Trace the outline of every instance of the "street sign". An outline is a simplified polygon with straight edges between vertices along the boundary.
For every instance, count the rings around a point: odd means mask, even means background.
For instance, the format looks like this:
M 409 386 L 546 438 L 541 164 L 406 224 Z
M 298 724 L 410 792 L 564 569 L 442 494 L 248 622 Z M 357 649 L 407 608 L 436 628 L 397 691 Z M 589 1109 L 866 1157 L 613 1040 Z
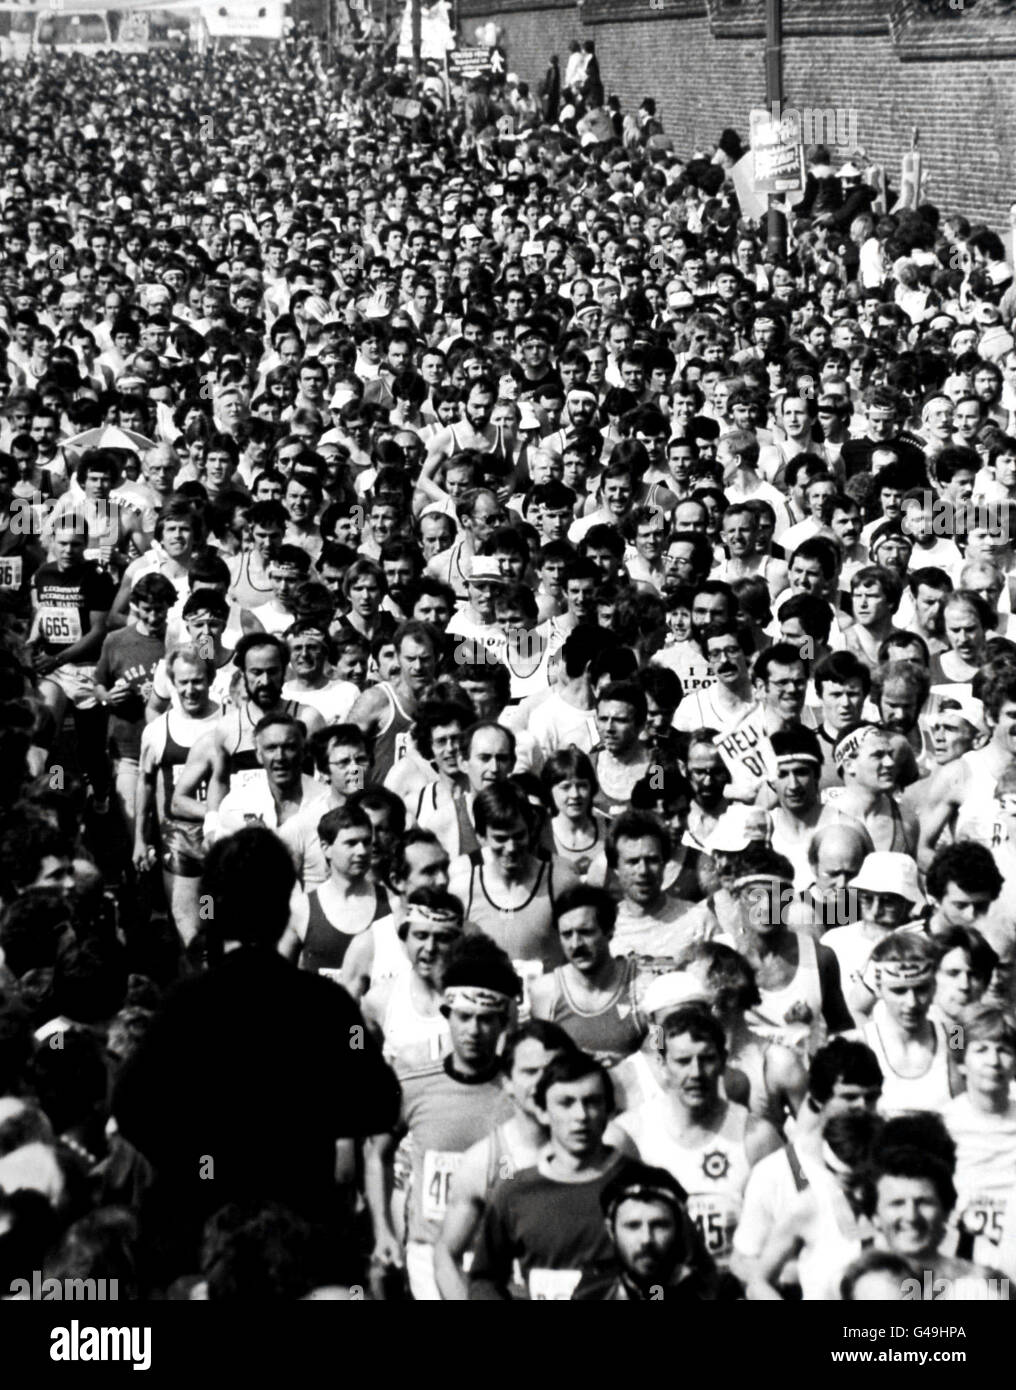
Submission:
M 452 49 L 447 54 L 450 76 L 467 80 L 471 80 L 481 76 L 491 76 L 498 77 L 504 74 L 506 66 L 504 55 L 497 49 L 482 47 Z
M 767 110 L 753 110 L 750 115 L 750 143 L 754 161 L 754 192 L 758 195 L 774 195 L 803 189 L 805 176 L 804 151 L 797 112 L 790 110 L 781 120 L 774 120 Z

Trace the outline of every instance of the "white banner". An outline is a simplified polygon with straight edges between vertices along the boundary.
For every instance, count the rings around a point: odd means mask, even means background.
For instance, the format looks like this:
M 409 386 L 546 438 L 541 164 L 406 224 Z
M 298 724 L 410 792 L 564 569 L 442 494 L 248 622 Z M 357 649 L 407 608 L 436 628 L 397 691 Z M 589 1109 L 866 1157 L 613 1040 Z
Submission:
M 201 13 L 211 37 L 258 38 L 280 40 L 284 33 L 284 5 L 280 0 L 214 0 L 211 4 L 201 6 Z

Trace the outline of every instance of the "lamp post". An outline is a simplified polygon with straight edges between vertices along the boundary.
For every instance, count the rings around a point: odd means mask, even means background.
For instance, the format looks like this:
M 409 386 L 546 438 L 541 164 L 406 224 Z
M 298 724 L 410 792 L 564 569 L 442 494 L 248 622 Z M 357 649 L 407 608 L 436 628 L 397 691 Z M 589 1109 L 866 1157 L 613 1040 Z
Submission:
M 771 118 L 783 107 L 782 39 L 783 0 L 766 0 L 765 72 L 766 76 L 766 100 Z M 767 247 L 770 255 L 780 258 L 785 257 L 787 242 L 787 228 L 785 215 L 775 207 L 773 195 L 769 195 L 767 218 Z

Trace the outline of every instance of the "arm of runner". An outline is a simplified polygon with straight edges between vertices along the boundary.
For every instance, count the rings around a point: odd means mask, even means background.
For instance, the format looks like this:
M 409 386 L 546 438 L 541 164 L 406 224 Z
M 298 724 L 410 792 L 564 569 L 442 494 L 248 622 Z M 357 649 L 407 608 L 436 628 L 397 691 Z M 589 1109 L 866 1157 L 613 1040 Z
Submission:
M 349 946 L 342 966 L 341 983 L 354 999 L 360 1000 L 370 987 L 370 977 L 373 964 L 374 945 L 372 933 L 369 929 L 353 939 Z
M 642 1161 L 642 1157 L 635 1141 L 625 1128 L 615 1119 L 610 1122 L 604 1134 L 604 1144 L 638 1161 Z
M 817 944 L 815 948 L 821 987 L 823 1015 L 830 1033 L 845 1032 L 853 1026 L 853 1020 L 843 995 L 838 960 L 830 948 Z
M 515 1251 L 496 1196 L 488 1203 L 481 1222 L 469 1278 L 469 1297 L 471 1301 L 511 1301 L 510 1289 Z
M 404 1267 L 404 1257 L 402 1246 L 394 1230 L 391 1214 L 391 1198 L 393 1186 L 394 1157 L 397 1146 L 397 1134 L 391 1133 L 368 1137 L 364 1149 L 364 1183 L 365 1197 L 372 1219 L 375 1236 L 373 1260 L 383 1268 Z
M 135 793 L 135 835 L 133 851 L 134 867 L 139 872 L 145 872 L 155 865 L 155 850 L 149 835 L 149 818 L 154 808 L 158 770 L 152 741 L 142 738 L 139 771 Z
M 783 1147 L 784 1140 L 777 1129 L 768 1120 L 755 1116 L 748 1116 L 745 1132 L 745 1152 L 752 1166 L 758 1163 L 761 1159 Z
M 37 674 L 43 675 L 64 665 L 71 664 L 82 664 L 97 659 L 106 633 L 107 610 L 90 610 L 89 615 L 89 628 L 78 641 L 62 649 L 58 656 L 46 657 L 36 663 L 35 667 Z
M 376 737 L 379 722 L 387 703 L 384 695 L 375 689 L 369 689 L 361 694 L 355 702 L 349 714 L 349 721 L 357 725 L 369 737 Z
M 777 1043 L 766 1049 L 764 1056 L 764 1078 L 767 1090 L 778 1099 L 782 1112 L 797 1116 L 807 1093 L 807 1073 L 793 1050 Z
M 490 1139 L 485 1139 L 468 1150 L 452 1180 L 448 1207 L 440 1235 L 435 1247 L 434 1264 L 436 1283 L 445 1301 L 469 1301 L 469 1282 L 462 1269 L 463 1259 L 470 1249 L 484 1214 Z
M 119 588 L 110 611 L 109 620 L 110 631 L 126 626 L 126 617 L 129 607 L 130 596 L 133 586 L 133 577 L 130 566 L 121 579 Z
M 240 616 L 241 628 L 243 635 L 249 635 L 255 633 L 260 633 L 264 631 L 263 625 L 253 610 L 245 609 L 241 609 Z
M 417 482 L 417 486 L 421 486 L 425 480 L 430 481 L 445 459 L 451 452 L 453 444 L 453 436 L 450 428 L 445 427 L 436 434 L 431 440 L 426 459 Z
M 550 1020 L 553 995 L 553 974 L 546 974 L 531 980 L 529 987 L 530 1012 L 532 1018 Z
M 303 705 L 299 709 L 298 718 L 304 726 L 308 739 L 325 727 L 325 721 L 320 712 L 311 706 Z
M 748 1301 L 783 1301 L 783 1297 L 776 1285 L 781 1272 L 790 1261 L 796 1258 L 804 1242 L 800 1234 L 801 1220 L 799 1208 L 794 1206 L 770 1233 L 763 1250 L 751 1269 L 746 1291 Z
M 194 794 L 203 781 L 211 776 L 219 756 L 225 761 L 216 732 L 213 730 L 200 738 L 193 747 L 175 785 L 171 805 L 171 814 L 192 821 L 202 821 L 210 806 L 197 798 Z
M 967 778 L 965 766 L 958 760 L 947 765 L 937 774 L 928 790 L 928 798 L 919 837 L 917 857 L 919 868 L 926 872 L 933 857 L 938 839 L 963 799 Z

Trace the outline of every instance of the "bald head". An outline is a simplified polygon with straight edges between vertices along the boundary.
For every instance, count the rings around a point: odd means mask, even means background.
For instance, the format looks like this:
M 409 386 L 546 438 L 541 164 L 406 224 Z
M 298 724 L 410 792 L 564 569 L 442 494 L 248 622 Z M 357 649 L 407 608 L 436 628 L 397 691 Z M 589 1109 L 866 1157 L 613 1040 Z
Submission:
M 834 823 L 819 828 L 813 836 L 808 849 L 808 858 L 820 887 L 845 887 L 847 882 L 858 873 L 866 855 L 873 852 L 874 846 L 866 830 L 858 824 Z

